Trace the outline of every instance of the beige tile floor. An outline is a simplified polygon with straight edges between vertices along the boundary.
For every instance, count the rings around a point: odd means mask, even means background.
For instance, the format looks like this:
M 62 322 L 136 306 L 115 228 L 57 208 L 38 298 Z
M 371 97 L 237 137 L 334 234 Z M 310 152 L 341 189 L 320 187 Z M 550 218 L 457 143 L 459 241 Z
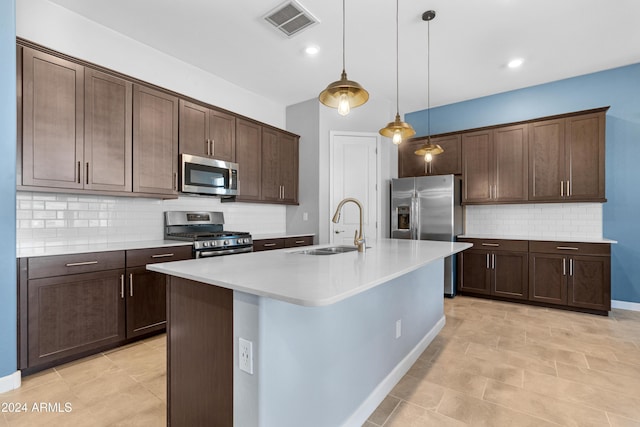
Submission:
M 605 426 L 615 427 L 640 426 L 640 313 L 614 309 L 609 317 L 597 316 L 458 296 L 444 301 L 448 324 L 369 419 L 363 427 L 474 426 Z M 165 337 L 160 335 L 126 347 L 120 348 L 26 377 L 20 389 L 0 395 L 0 403 L 23 402 L 29 406 L 26 413 L 1 413 L 0 427 L 29 426 L 164 426 L 166 398 Z M 32 412 L 32 404 L 41 403 L 71 403 L 71 413 Z

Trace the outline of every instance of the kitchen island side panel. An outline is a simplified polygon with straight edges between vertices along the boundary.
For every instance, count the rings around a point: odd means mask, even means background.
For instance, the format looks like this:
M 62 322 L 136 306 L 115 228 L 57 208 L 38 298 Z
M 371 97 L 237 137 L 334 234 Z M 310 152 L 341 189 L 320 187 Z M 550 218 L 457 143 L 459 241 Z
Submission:
M 259 324 L 260 348 L 254 347 L 254 361 L 257 365 L 259 375 L 259 426 L 269 427 L 306 426 L 336 426 L 361 425 L 398 380 L 391 381 L 392 373 L 420 345 L 426 346 L 437 332 L 443 321 L 443 287 L 444 261 L 440 259 L 359 295 L 328 306 L 306 307 L 261 297 L 259 303 Z M 401 320 L 401 336 L 396 339 L 396 323 Z M 243 376 L 234 379 L 236 384 L 243 381 L 244 372 L 239 372 Z M 235 401 L 236 413 L 243 403 Z M 403 374 L 410 368 L 410 364 L 401 368 Z M 425 338 L 431 334 L 431 338 L 425 344 Z M 236 317 L 233 322 L 243 322 Z M 363 411 L 368 413 L 361 419 Z

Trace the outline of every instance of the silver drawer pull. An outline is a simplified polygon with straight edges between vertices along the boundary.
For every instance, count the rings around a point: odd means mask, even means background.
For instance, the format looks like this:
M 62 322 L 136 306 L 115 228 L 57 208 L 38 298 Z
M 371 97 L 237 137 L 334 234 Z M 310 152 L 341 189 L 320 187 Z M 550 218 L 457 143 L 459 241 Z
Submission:
M 302 244 L 306 242 L 303 240 L 299 240 L 294 242 L 297 244 Z
M 91 265 L 98 264 L 98 261 L 88 261 L 86 262 L 82 262 L 70 263 L 64 264 L 67 266 L 65 267 L 80 266 Z
M 265 247 L 269 247 L 276 246 L 276 243 L 264 243 L 263 246 Z
M 174 256 L 174 253 L 166 253 L 164 254 L 160 254 L 152 255 L 151 258 L 159 258 L 170 257 Z
M 498 247 L 501 245 L 494 243 L 482 243 L 482 246 Z
M 556 249 L 561 250 L 579 250 L 579 248 L 575 247 L 561 246 L 557 246 Z

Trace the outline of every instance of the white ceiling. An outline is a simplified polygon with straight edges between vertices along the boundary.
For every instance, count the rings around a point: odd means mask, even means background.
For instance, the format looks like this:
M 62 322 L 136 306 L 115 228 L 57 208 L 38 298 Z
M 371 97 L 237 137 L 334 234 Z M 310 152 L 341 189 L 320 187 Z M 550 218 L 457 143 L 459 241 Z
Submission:
M 625 65 L 640 62 L 640 0 L 400 0 L 400 53 L 400 114 L 427 108 L 427 23 L 420 18 L 425 10 L 434 9 L 438 15 L 431 23 L 431 106 L 442 105 Z M 313 98 L 331 82 L 339 79 L 342 66 L 342 0 L 298 0 L 320 23 L 288 38 L 261 18 L 283 0 L 51 0 L 56 3 L 123 34 L 284 105 L 290 105 Z M 395 0 L 346 0 L 346 69 L 349 78 L 363 85 L 373 97 L 387 99 L 396 104 Z M 308 43 L 320 47 L 320 53 L 314 58 L 307 57 L 302 51 Z M 508 69 L 505 64 L 516 56 L 526 60 L 519 70 Z

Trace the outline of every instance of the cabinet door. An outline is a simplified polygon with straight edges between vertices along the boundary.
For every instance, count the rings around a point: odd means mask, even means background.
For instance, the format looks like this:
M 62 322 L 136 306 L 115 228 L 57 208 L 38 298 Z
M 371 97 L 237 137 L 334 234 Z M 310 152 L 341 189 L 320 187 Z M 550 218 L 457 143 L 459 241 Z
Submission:
M 22 185 L 78 189 L 83 188 L 83 161 L 84 67 L 74 63 L 24 47 L 23 52 L 23 119 L 22 140 L 23 144 L 22 169 Z
M 572 256 L 569 260 L 568 301 L 569 306 L 609 311 L 611 309 L 610 286 L 610 257 L 582 256 Z
M 528 253 L 494 252 L 492 255 L 492 265 L 494 277 L 494 281 L 492 287 L 492 294 L 509 298 L 524 299 L 528 299 Z
M 497 201 L 508 202 L 528 201 L 528 124 L 520 125 L 498 128 L 493 130 L 493 168 L 494 186 L 493 199 Z
M 261 138 L 262 130 L 261 126 L 252 122 L 241 119 L 237 119 L 236 124 L 236 161 L 239 166 L 238 176 L 239 186 L 239 194 L 236 200 L 257 201 L 261 199 L 261 144 Z
M 134 173 L 133 182 L 133 192 L 151 193 L 171 195 L 177 194 L 178 132 L 178 98 L 156 90 L 140 85 L 134 85 L 133 90 L 133 169 Z
M 604 162 L 605 152 L 605 112 L 566 118 L 566 161 L 565 165 L 566 173 L 566 179 L 569 183 L 565 195 L 571 200 L 580 200 L 601 202 L 605 201 L 605 166 Z
M 28 280 L 28 353 L 29 367 L 58 360 L 81 353 L 119 342 L 125 338 L 125 325 L 123 285 L 123 270 L 110 270 L 98 272 Z
M 564 255 L 536 253 L 529 253 L 529 300 L 555 304 L 567 305 L 567 272 L 568 264 L 567 259 Z
M 294 204 L 298 203 L 298 165 L 299 161 L 298 154 L 298 138 L 288 134 L 279 133 L 278 140 L 278 149 L 280 182 L 282 186 L 282 195 L 281 200 L 283 203 Z
M 84 168 L 85 177 L 84 188 L 89 189 L 132 192 L 132 83 L 88 68 L 85 71 L 85 111 L 84 134 Z
M 529 201 L 557 201 L 563 198 L 565 191 L 565 119 L 554 119 L 529 124 Z
M 462 174 L 461 140 L 461 135 L 451 135 L 451 136 L 432 138 L 431 140 L 433 144 L 437 144 L 441 146 L 444 152 L 438 155 L 434 156 L 428 167 L 428 174 L 431 175 L 456 174 L 458 175 Z M 414 155 L 416 157 L 422 161 L 424 167 L 424 161 L 423 157 Z
M 221 160 L 235 162 L 236 125 L 236 120 L 235 116 L 220 111 L 210 110 L 209 127 L 209 136 L 211 140 L 211 150 L 210 154 L 213 158 Z
M 467 250 L 462 252 L 458 260 L 460 265 L 459 270 L 461 273 L 460 290 L 464 292 L 487 295 L 491 295 L 491 256 L 488 251 L 472 250 Z
M 422 139 L 405 141 L 398 146 L 398 178 L 409 177 L 426 176 L 426 164 L 424 160 L 424 157 L 415 155 L 415 151 L 425 144 L 427 140 L 420 138 Z
M 281 198 L 282 192 L 280 176 L 280 165 L 278 133 L 272 129 L 262 128 L 262 146 L 261 161 L 262 165 L 261 184 L 262 200 L 273 202 L 279 202 Z
M 183 100 L 179 100 L 179 152 L 182 153 L 201 156 L 208 156 L 210 148 L 209 129 L 209 108 Z
M 126 311 L 126 336 L 129 338 L 164 329 L 166 325 L 166 276 L 163 274 L 146 270 L 146 267 L 127 268 Z
M 463 164 L 463 194 L 462 198 L 464 203 L 487 202 L 491 200 L 493 179 L 492 172 L 492 151 L 491 136 L 492 130 L 462 134 Z

